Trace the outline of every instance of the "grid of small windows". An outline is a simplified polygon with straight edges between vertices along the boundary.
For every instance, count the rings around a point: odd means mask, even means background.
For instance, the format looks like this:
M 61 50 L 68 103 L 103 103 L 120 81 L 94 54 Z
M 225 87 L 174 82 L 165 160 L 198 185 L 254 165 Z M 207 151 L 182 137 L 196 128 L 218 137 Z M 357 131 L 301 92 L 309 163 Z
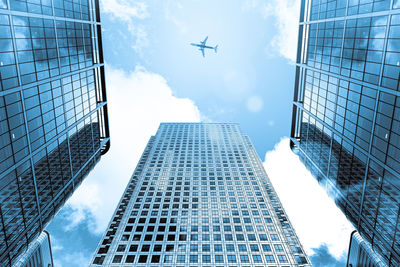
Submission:
M 74 186 L 78 186 L 82 179 L 97 162 L 100 158 L 100 148 L 95 146 L 94 138 L 98 138 L 98 130 L 93 130 L 96 126 L 91 123 L 81 126 L 78 131 L 67 139 L 65 135 L 56 140 L 39 152 L 33 158 L 33 169 L 30 160 L 26 160 L 13 171 L 9 172 L 2 176 L 3 183 L 0 192 L 2 224 L 2 228 L 0 240 L 5 245 L 0 246 L 0 251 L 3 256 L 7 256 L 4 252 L 8 251 L 9 258 L 3 259 L 1 264 L 9 264 L 8 260 L 12 260 L 17 255 L 27 246 L 27 242 L 31 242 L 40 233 L 42 225 L 46 225 L 60 207 L 72 193 Z M 71 173 L 71 169 L 70 152 L 79 156 L 73 157 L 73 161 L 80 160 L 80 173 Z M 33 178 L 33 173 L 35 173 L 35 185 Z M 80 145 L 74 145 L 78 143 L 79 141 Z
M 134 263 L 138 266 L 151 266 L 155 264 L 164 264 L 164 266 L 249 266 L 264 266 L 268 263 L 273 263 L 277 266 L 308 266 L 308 261 L 266 176 L 261 164 L 248 138 L 243 136 L 237 124 L 161 124 L 156 136 L 151 139 L 125 192 L 107 231 L 95 254 L 92 265 L 115 266 L 112 264 Z
M 97 2 L 92 0 L 48 0 L 6 1 L 0 0 L 0 201 L 0 266 L 10 266 L 27 246 L 42 230 L 100 158 L 109 148 L 107 105 L 104 84 L 104 67 L 97 32 L 101 30 L 99 18 L 96 14 Z
M 0 14 L 0 74 L 1 80 L 0 87 L 0 91 L 12 89 L 20 85 L 25 85 L 37 81 L 43 80 L 63 74 L 87 68 L 94 65 L 92 39 L 92 27 L 89 23 L 84 23 L 50 19 L 36 18 L 24 16 L 11 16 Z M 16 58 L 18 61 L 18 67 L 16 64 Z M 11 25 L 10 17 L 13 20 Z M 19 73 L 20 79 L 17 78 Z
M 337 74 L 357 80 L 367 82 L 374 85 L 378 85 L 381 70 L 388 18 L 388 16 L 379 16 L 375 17 L 370 17 L 314 23 L 309 26 L 309 34 L 307 54 L 307 65 L 314 68 Z M 391 63 L 391 65 L 397 65 L 394 63 L 397 53 L 388 50 L 385 55 Z M 386 76 L 396 77 L 396 71 L 392 72 L 393 68 L 389 64 L 387 67 Z M 397 26 L 390 26 L 390 31 L 394 32 Z M 389 84 L 394 84 L 388 80 L 384 80 Z M 393 38 L 397 35 L 392 33 Z M 394 38 L 391 42 L 395 42 Z M 397 90 L 397 87 L 392 89 Z
M 328 19 L 331 18 L 355 15 L 381 11 L 389 10 L 391 1 L 389 0 L 353 0 L 349 1 L 345 0 L 310 0 L 310 20 Z M 393 8 L 396 8 L 398 5 L 397 1 L 394 1 Z
M 298 42 L 301 49 L 301 61 L 297 66 L 298 79 L 295 94 L 292 139 L 293 148 L 297 147 L 302 160 L 320 182 L 334 197 L 337 204 L 366 240 L 370 241 L 375 251 L 379 252 L 389 265 L 398 266 L 400 262 L 399 240 L 397 235 L 399 212 L 398 206 L 400 169 L 399 129 L 399 94 L 400 52 L 398 26 L 400 24 L 399 1 L 322 1 L 302 1 L 303 6 L 307 2 L 309 10 L 305 10 L 305 21 L 300 22 L 304 40 Z
M 9 9 L 14 11 L 18 11 L 36 14 L 40 14 L 52 16 L 69 18 L 81 20 L 89 20 L 89 0 L 41 0 L 37 1 L 31 0 L 9 0 L 10 5 Z M 7 1 L 3 0 L 0 3 L 0 9 L 7 9 Z

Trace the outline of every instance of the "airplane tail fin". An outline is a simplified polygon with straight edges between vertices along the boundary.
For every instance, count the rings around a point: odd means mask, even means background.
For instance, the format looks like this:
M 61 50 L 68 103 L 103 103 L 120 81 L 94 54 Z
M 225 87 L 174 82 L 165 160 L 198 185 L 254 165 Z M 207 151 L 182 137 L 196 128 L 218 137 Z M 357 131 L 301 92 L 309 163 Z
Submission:
M 215 52 L 216 53 L 217 53 L 218 47 L 218 46 L 217 44 L 214 48 Z

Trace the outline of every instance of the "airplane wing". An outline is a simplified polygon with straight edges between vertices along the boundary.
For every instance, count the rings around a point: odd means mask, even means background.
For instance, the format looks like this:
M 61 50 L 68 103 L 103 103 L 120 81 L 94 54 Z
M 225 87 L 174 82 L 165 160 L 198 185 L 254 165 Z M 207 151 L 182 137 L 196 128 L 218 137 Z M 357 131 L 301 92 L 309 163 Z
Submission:
M 200 50 L 201 50 L 203 57 L 205 57 L 204 48 L 203 46 Z
M 205 45 L 207 41 L 208 37 L 208 36 L 204 39 L 205 40 L 200 43 L 203 45 Z

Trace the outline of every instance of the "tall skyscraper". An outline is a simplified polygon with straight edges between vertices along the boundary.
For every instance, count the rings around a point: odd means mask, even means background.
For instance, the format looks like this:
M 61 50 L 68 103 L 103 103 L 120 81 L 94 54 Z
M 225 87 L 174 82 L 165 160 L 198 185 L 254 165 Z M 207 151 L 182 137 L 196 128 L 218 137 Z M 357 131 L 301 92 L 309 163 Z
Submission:
M 366 1 L 323 1 L 311 0 L 302 2 L 300 20 L 298 50 L 291 139 L 291 147 L 332 196 L 337 204 L 357 229 L 361 237 L 371 244 L 371 250 L 380 255 L 385 263 L 394 266 L 400 266 L 400 226 L 399 213 L 400 191 L 400 93 L 399 89 L 400 57 L 400 0 Z
M 49 221 L 81 182 L 83 178 L 109 148 L 109 137 L 100 23 L 98 1 L 94 0 L 32 1 L 0 0 L 0 219 L 0 266 L 9 266 L 41 232 Z
M 248 136 L 243 135 L 238 124 L 226 123 L 162 123 L 159 128 L 156 135 L 151 137 L 102 239 L 94 255 L 91 266 L 117 266 L 121 264 L 133 264 L 137 266 L 305 266 L 311 266 L 293 229 L 253 147 Z

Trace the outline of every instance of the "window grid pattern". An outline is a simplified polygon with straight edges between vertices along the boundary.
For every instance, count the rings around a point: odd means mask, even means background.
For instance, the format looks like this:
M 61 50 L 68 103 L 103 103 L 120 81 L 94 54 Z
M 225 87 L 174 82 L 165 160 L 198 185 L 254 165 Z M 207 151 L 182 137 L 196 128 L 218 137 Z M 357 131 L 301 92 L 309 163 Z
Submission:
M 398 201 L 400 193 L 400 159 L 399 125 L 400 105 L 399 93 L 400 61 L 399 31 L 400 19 L 399 1 L 347 1 L 312 0 L 302 1 L 302 5 L 307 7 L 304 11 L 305 20 L 300 22 L 300 32 L 304 39 L 299 41 L 300 56 L 297 65 L 297 78 L 296 82 L 291 146 L 307 167 L 332 196 L 337 204 L 365 239 L 370 242 L 374 251 L 378 252 L 383 261 L 391 266 L 400 266 L 400 234 Z
M 173 124 L 161 124 L 157 134 L 151 138 L 142 156 L 104 236 L 99 245 L 92 261 L 92 266 L 117 266 L 121 264 L 133 263 L 137 266 L 266 266 L 310 266 L 309 262 L 267 177 L 261 163 L 248 137 L 242 134 L 237 124 L 172 123 Z
M 101 28 L 96 12 L 97 3 L 93 0 L 68 0 L 62 1 L 54 0 L 26 1 L 12 0 L 6 1 L 0 0 L 0 266 L 11 266 L 39 234 L 88 173 L 96 164 L 109 147 L 107 112 L 107 104 L 104 85 L 104 66 L 99 44 L 98 32 Z

